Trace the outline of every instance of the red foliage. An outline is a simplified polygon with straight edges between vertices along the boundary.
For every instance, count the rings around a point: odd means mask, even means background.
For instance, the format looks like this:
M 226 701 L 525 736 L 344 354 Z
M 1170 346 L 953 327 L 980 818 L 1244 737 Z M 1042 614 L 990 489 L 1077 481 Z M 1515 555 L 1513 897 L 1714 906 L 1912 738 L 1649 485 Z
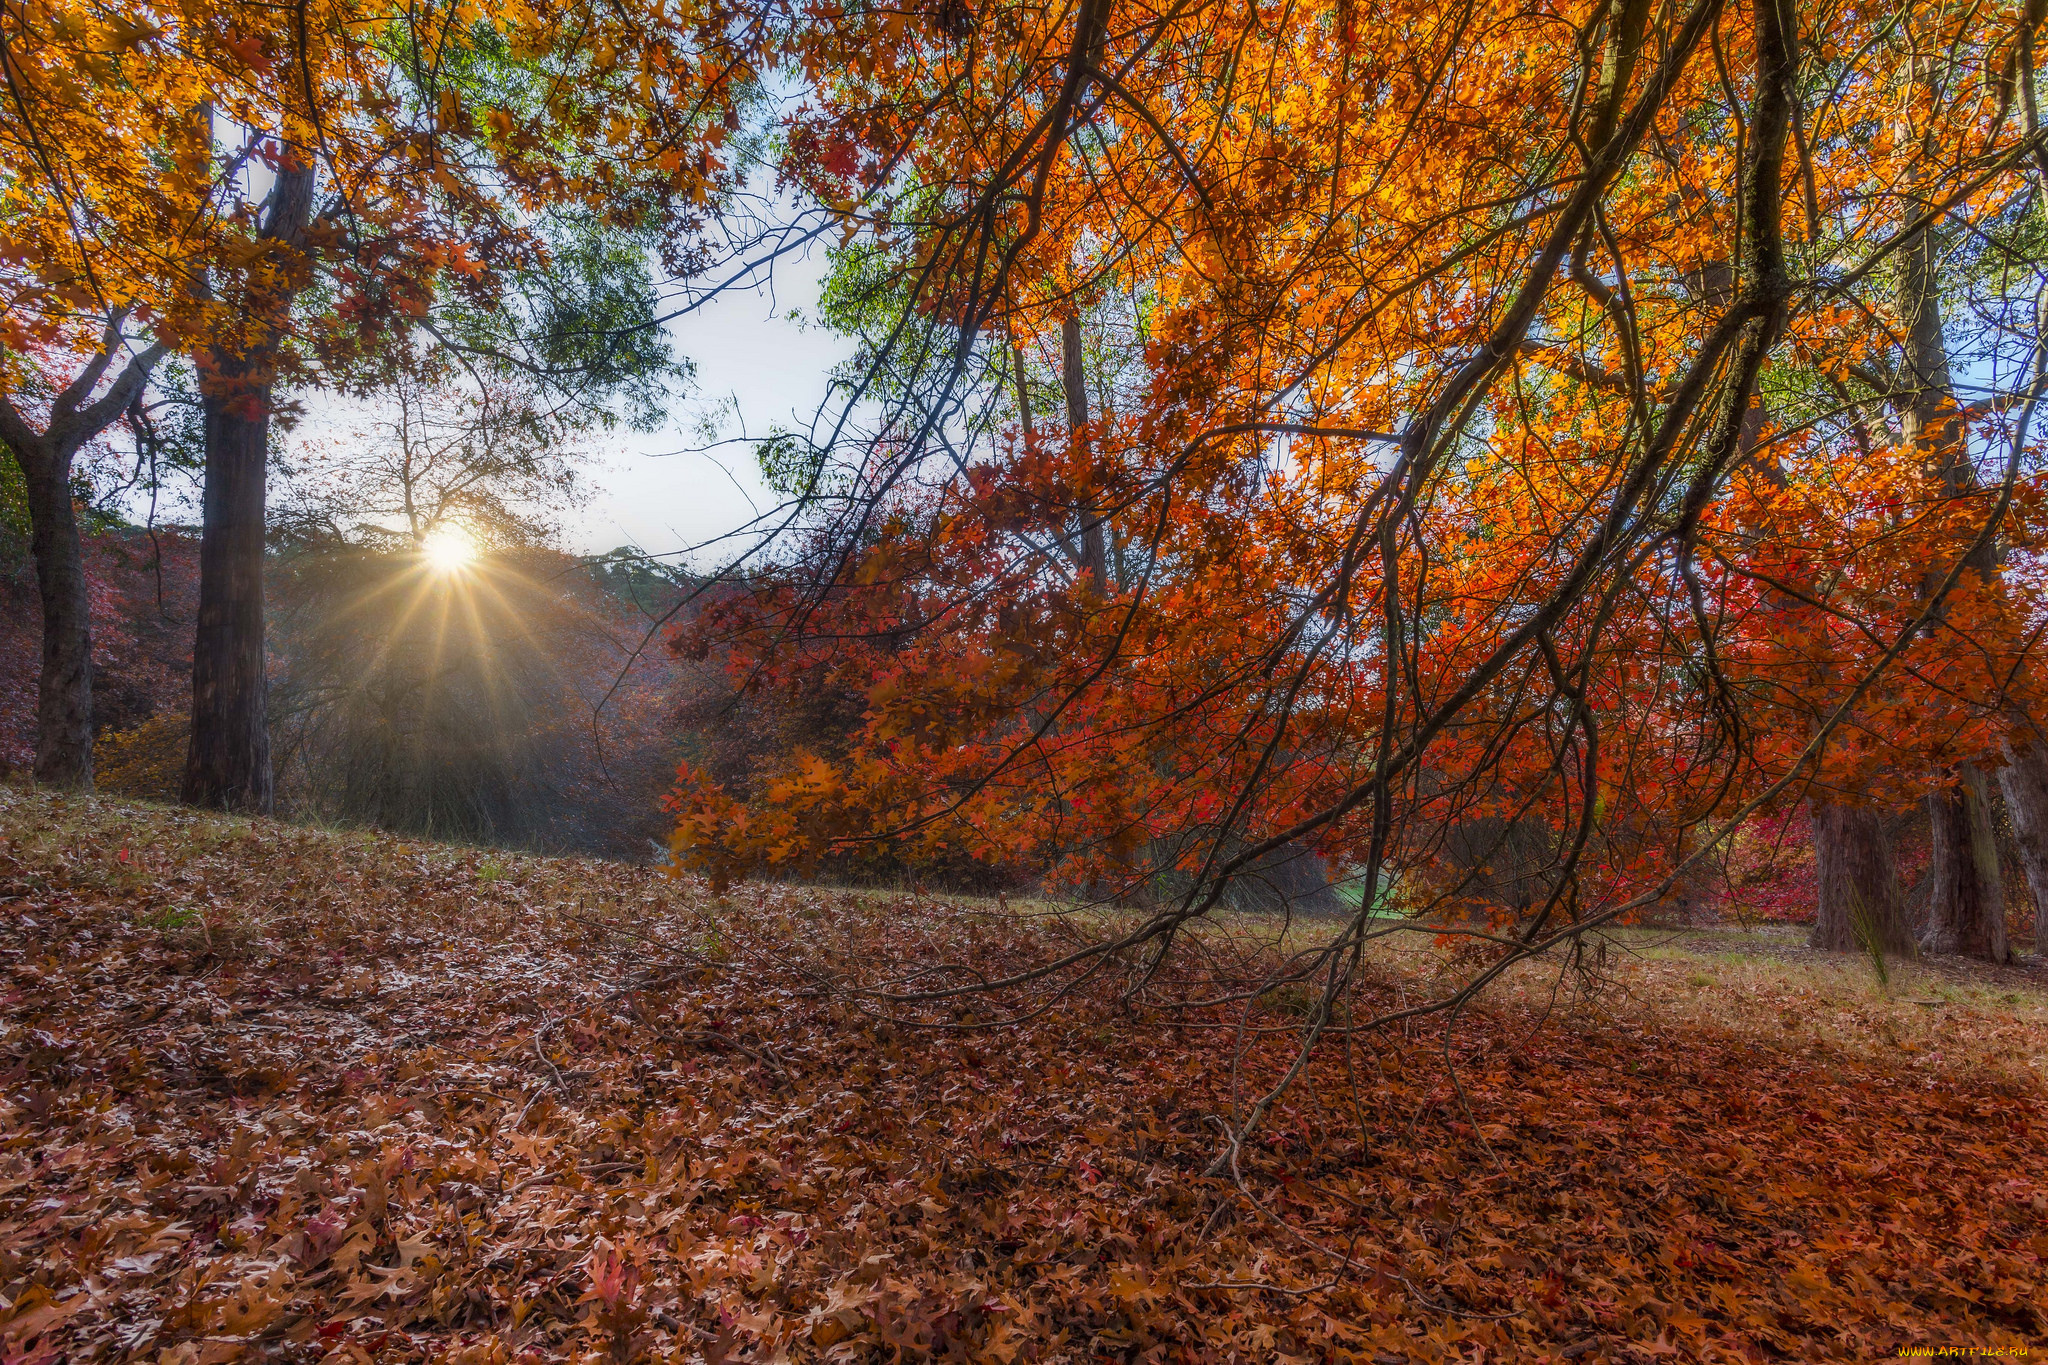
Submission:
M 1804 922 L 1813 918 L 1816 901 L 1815 870 L 1810 820 L 1804 806 L 1754 819 L 1729 844 L 1725 861 L 1726 887 L 1723 913 L 1739 919 L 1752 917 L 1775 921 Z
M 817 92 L 791 114 L 784 175 L 844 224 L 836 317 L 861 336 L 872 439 L 831 451 L 822 537 L 705 626 L 752 693 L 840 697 L 859 723 L 787 749 L 737 784 L 698 766 L 678 785 L 678 845 L 721 884 L 755 869 L 812 869 L 892 843 L 904 856 L 1047 867 L 1055 885 L 1201 912 L 1231 875 L 1283 842 L 1358 874 L 1403 909 L 1523 916 L 1531 937 L 1689 888 L 1716 839 L 1754 813 L 1781 817 L 1808 792 L 1902 809 L 1995 758 L 2017 717 L 2048 715 L 2040 683 L 2048 482 L 2032 449 L 2039 322 L 2031 296 L 1982 263 L 2034 250 L 2002 235 L 2038 191 L 2012 109 L 2012 48 L 1987 11 L 1914 9 L 1915 60 L 1896 59 L 1894 15 L 1843 7 L 1796 16 L 1763 5 L 1664 7 L 1642 20 L 1538 3 L 1448 25 L 1436 4 L 1143 10 L 980 6 L 957 47 L 909 36 L 898 10 L 830 9 L 789 36 Z M 1034 382 L 1065 389 L 1069 418 L 1027 435 Z M 1507 832 L 1519 865 L 1494 869 L 1477 828 Z M 1057 334 L 1058 376 L 1028 373 Z

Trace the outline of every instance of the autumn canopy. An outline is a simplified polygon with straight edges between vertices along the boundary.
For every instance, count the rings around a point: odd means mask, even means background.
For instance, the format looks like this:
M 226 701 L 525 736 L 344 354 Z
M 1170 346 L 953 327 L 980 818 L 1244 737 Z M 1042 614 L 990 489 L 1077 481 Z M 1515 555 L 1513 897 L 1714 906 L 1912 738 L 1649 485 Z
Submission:
M 587 378 L 661 318 L 583 319 L 572 334 L 519 311 L 520 281 L 556 268 L 565 220 L 617 231 L 682 274 L 746 246 L 722 207 L 749 176 L 833 250 L 825 320 L 860 341 L 829 422 L 772 443 L 786 532 L 686 632 L 755 698 L 832 699 L 837 719 L 736 765 L 687 767 L 675 795 L 680 853 L 716 876 L 887 859 L 1036 868 L 1085 896 L 1160 906 L 1137 941 L 1164 947 L 1186 918 L 1302 864 L 1357 888 L 1359 905 L 1478 914 L 1525 941 L 1684 895 L 1690 872 L 1748 817 L 1803 810 L 1815 838 L 1823 939 L 1910 936 L 1882 812 L 1930 801 L 1929 945 L 1998 959 L 2007 952 L 1988 832 L 1995 783 L 2048 887 L 2048 785 L 2037 669 L 2043 504 L 2029 427 L 2042 386 L 2038 6 L 1755 4 L 1038 5 L 941 1 L 918 9 L 734 4 L 627 15 L 605 6 L 144 10 L 24 2 L 5 9 L 4 433 L 31 491 L 46 632 L 38 770 L 50 781 L 90 779 L 90 667 L 69 482 L 75 452 L 138 408 L 155 371 L 184 356 L 204 410 L 205 524 L 187 798 L 260 809 L 269 803 L 260 577 L 269 414 L 291 386 L 376 384 L 427 351 Z
M 1895 989 L 1888 962 L 2025 1005 L 2048 951 L 2048 175 L 2039 0 L 302 0 L 0 0 L 0 483 L 35 639 L 34 792 L 1 786 L 0 1358 L 182 1361 L 531 1358 L 820 1359 L 1518 1359 L 1760 1359 L 2038 1337 L 2047 1249 L 2034 1033 Z M 691 379 L 680 320 L 805 261 L 823 277 L 801 320 L 849 348 L 813 418 L 742 438 L 773 506 L 691 552 L 568 554 L 518 504 L 571 496 L 585 434 L 660 430 Z M 1700 1023 L 1655 963 L 1608 964 L 1623 925 L 1726 934 L 1743 906 L 1730 864 L 1762 847 L 1806 867 L 1805 940 L 1746 938 L 1834 983 L 1859 950 L 1856 1064 L 1808 1031 L 1820 988 L 1757 991 L 1747 1017 Z M 110 739 L 106 601 L 148 625 L 173 702 Z M 552 852 L 571 839 L 639 870 L 243 820 L 275 814 Z M 142 793 L 209 814 L 74 799 L 152 745 L 172 753 Z M 382 434 L 293 443 L 293 423 L 352 402 L 385 406 Z M 1561 1001 L 1619 1009 L 1620 981 L 1655 990 L 1662 1016 L 1557 1019 Z M 109 460 L 151 496 L 143 526 L 94 501 Z M 161 543 L 155 494 L 182 460 L 195 523 Z
M 814 93 L 789 121 L 781 173 L 839 223 L 838 318 L 865 341 L 846 435 L 786 455 L 790 489 L 809 509 L 799 549 L 693 628 L 751 695 L 836 696 L 850 721 L 736 771 L 685 771 L 678 848 L 716 876 L 900 854 L 1040 866 L 1080 895 L 1158 907 L 1112 950 L 1164 951 L 1185 921 L 1309 860 L 1356 886 L 1361 915 L 1300 970 L 1334 1007 L 1375 905 L 1478 918 L 1520 945 L 1674 901 L 1745 819 L 1797 811 L 1811 821 L 1824 943 L 1911 940 L 1884 813 L 1929 803 L 1932 886 L 1920 935 L 1933 950 L 2007 956 L 1990 793 L 2000 783 L 2035 872 L 2042 856 L 2042 466 L 2029 436 L 2043 384 L 2038 7 L 1696 3 L 1141 6 L 1090 1 L 1071 8 L 1003 5 L 813 12 L 789 37 Z

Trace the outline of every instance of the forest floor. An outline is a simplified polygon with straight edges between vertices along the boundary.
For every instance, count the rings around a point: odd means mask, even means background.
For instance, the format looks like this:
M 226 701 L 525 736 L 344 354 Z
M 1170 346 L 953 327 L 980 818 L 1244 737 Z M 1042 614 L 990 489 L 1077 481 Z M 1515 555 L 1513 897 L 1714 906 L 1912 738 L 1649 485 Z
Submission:
M 837 984 L 862 967 L 1008 969 L 1067 947 L 1077 926 L 976 903 L 745 885 L 722 898 L 651 869 L 458 848 L 0 788 L 0 1358 L 12 1365 L 123 1358 L 181 1365 L 238 1360 L 1444 1361 L 1863 1360 L 1966 1350 L 2010 1359 L 2048 1336 L 2048 973 L 1944 963 L 1898 963 L 1881 986 L 1870 963 L 1811 954 L 1781 930 L 1623 931 L 1580 973 L 1525 966 L 1447 1033 L 1436 1023 L 1325 1046 L 1221 1177 L 1218 1122 L 1294 1057 L 1286 1000 L 1253 1015 L 1120 1011 L 1086 988 L 1025 1021 L 992 1026 L 998 1001 L 963 996 L 912 1027 L 885 1021 Z M 1420 935 L 1376 955 L 1364 1009 L 1418 999 L 1460 965 L 1454 951 Z M 1189 955 L 1220 981 L 1259 957 L 1259 927 L 1226 924 Z

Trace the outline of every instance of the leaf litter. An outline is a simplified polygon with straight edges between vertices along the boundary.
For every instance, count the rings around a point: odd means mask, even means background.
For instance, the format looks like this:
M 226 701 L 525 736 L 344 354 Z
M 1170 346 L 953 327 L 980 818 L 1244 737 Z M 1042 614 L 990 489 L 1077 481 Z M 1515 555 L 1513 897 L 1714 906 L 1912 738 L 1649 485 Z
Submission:
M 722 898 L 649 868 L 491 853 L 0 788 L 0 1356 L 13 1365 L 82 1361 L 829 1361 L 1737 1361 L 1866 1359 L 1915 1346 L 2019 1348 L 2048 1335 L 2048 1140 L 2039 1088 L 1942 1077 L 1651 1016 L 1586 1025 L 1501 1002 L 1458 1027 L 1330 1045 L 1237 1156 L 1242 1183 L 1207 1175 L 1233 1090 L 1276 1077 L 1292 1056 L 1284 1030 L 1251 1038 L 1236 1066 L 1223 1015 L 1115 1012 L 1084 991 L 1028 1022 L 987 1030 L 968 998 L 926 1029 L 880 1018 L 831 985 L 856 963 L 1020 962 L 1055 946 L 1061 925 L 930 900 L 749 884 Z

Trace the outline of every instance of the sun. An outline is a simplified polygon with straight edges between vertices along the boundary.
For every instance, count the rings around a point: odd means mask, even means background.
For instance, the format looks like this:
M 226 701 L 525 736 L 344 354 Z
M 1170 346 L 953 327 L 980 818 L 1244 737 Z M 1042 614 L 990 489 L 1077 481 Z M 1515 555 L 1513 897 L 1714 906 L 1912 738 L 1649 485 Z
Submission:
M 452 574 L 468 568 L 477 558 L 478 548 L 472 538 L 460 527 L 444 526 L 430 532 L 419 548 L 427 566 L 437 573 Z

